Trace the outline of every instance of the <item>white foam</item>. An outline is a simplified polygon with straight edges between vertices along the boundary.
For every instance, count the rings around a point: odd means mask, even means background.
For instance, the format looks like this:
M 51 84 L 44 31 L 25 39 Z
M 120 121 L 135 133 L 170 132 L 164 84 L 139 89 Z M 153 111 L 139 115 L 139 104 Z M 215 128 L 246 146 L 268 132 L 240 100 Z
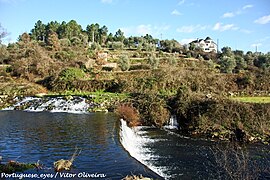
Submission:
M 77 113 L 79 114 L 84 113 L 88 113 L 88 110 L 90 106 L 83 97 L 76 97 L 75 99 L 71 100 L 67 100 L 63 98 L 55 97 L 57 98 L 48 98 L 46 99 L 34 97 L 26 97 L 24 99 L 12 106 L 4 109 L 2 110 L 13 110 L 21 106 L 27 105 L 27 108 L 23 110 L 25 111 L 34 112 L 48 111 L 53 112 L 58 112 Z
M 168 125 L 165 125 L 164 128 L 172 130 L 175 129 L 179 129 L 179 125 L 177 121 L 177 119 L 175 115 L 172 115 L 169 120 L 169 121 Z
M 166 179 L 169 179 L 170 177 L 169 175 L 165 173 L 168 169 L 165 167 L 158 167 L 154 165 L 153 161 L 158 160 L 160 157 L 153 154 L 150 149 L 146 148 L 146 146 L 159 140 L 155 140 L 151 139 L 145 135 L 144 136 L 145 133 L 141 127 L 134 127 L 132 128 L 128 127 L 126 121 L 125 121 L 121 119 L 121 120 L 120 141 L 124 148 L 128 151 L 130 155 L 146 166 L 153 171 L 161 176 Z

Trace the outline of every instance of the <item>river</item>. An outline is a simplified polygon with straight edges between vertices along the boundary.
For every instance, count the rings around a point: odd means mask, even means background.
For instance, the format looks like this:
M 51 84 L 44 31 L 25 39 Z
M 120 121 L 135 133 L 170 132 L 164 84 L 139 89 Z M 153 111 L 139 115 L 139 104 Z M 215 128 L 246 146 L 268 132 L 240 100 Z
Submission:
M 234 147 L 228 147 L 226 142 L 218 142 L 202 139 L 193 139 L 180 135 L 177 131 L 177 123 L 171 119 L 170 124 L 163 129 L 158 129 L 154 127 L 141 127 L 129 128 L 123 120 L 119 121 L 114 113 L 85 113 L 86 108 L 81 106 L 88 106 L 82 98 L 73 102 L 56 99 L 43 102 L 35 97 L 34 107 L 29 106 L 23 111 L 14 110 L 14 107 L 0 112 L 0 154 L 3 158 L 3 162 L 10 160 L 16 160 L 20 162 L 36 162 L 39 160 L 43 165 L 43 169 L 38 171 L 34 170 L 30 170 L 31 173 L 54 173 L 53 162 L 62 159 L 70 159 L 76 148 L 83 150 L 75 160 L 73 168 L 70 172 L 78 176 L 79 173 L 98 174 L 104 175 L 107 177 L 97 179 L 121 179 L 127 175 L 141 175 L 157 179 L 228 179 L 229 175 L 223 168 L 226 168 L 233 172 L 231 175 L 238 177 L 246 177 L 262 179 L 270 179 L 270 146 L 259 144 L 254 144 L 238 147 L 235 151 L 231 151 Z M 44 104 L 50 107 L 50 111 L 46 108 Z M 23 100 L 29 104 L 28 100 Z M 59 106 L 61 103 L 61 108 L 54 106 Z
M 91 113 L 85 114 L 63 113 L 39 112 L 14 111 L 0 111 L 0 154 L 3 158 L 3 162 L 10 160 L 16 160 L 20 162 L 25 162 L 34 163 L 39 160 L 44 166 L 44 170 L 38 171 L 29 171 L 33 173 L 54 173 L 53 166 L 54 161 L 62 159 L 70 159 L 76 147 L 82 150 L 80 154 L 75 160 L 71 173 L 86 173 L 93 174 L 97 173 L 106 175 L 106 179 L 121 179 L 127 175 L 136 174 L 156 178 L 160 177 L 134 159 L 124 150 L 119 141 L 119 123 L 113 113 Z

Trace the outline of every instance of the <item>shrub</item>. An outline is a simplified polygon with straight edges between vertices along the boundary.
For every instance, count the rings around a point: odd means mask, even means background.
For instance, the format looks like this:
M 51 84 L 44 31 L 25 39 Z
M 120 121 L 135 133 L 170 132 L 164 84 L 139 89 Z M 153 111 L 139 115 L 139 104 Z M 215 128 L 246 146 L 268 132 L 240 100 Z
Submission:
M 111 48 L 113 48 L 115 50 L 120 50 L 124 48 L 124 44 L 121 42 L 112 42 L 111 44 Z
M 71 43 L 69 39 L 68 38 L 64 38 L 59 40 L 60 41 L 60 45 L 64 47 L 67 47 L 71 45 Z
M 132 101 L 133 101 L 133 105 L 138 109 L 140 115 L 140 119 L 144 120 L 141 122 L 145 125 L 154 125 L 158 127 L 161 127 L 167 123 L 169 119 L 170 114 L 167 108 L 166 109 L 167 106 L 166 101 L 160 97 L 154 94 L 133 94 L 134 97 Z
M 7 50 L 6 46 L 0 44 L 0 64 L 4 63 L 8 58 L 9 56 L 9 52 Z
M 186 56 L 187 58 L 191 58 L 192 56 L 190 52 L 188 52 Z
M 81 44 L 81 40 L 77 37 L 76 36 L 71 38 L 71 43 L 73 46 L 77 46 Z
M 82 69 L 69 67 L 65 69 L 60 72 L 59 77 L 62 80 L 67 81 L 71 81 L 77 79 L 81 79 L 85 77 L 85 73 L 81 70 Z
M 221 72 L 226 73 L 232 73 L 234 69 L 236 66 L 236 62 L 234 58 L 234 57 L 223 56 L 220 63 L 221 63 L 220 66 L 221 64 L 220 69 L 221 67 Z
M 119 65 L 122 71 L 128 71 L 130 67 L 130 60 L 128 56 L 129 55 L 121 55 L 119 58 Z
M 59 51 L 57 52 L 56 52 L 54 57 L 59 60 L 64 61 L 69 61 L 70 59 L 70 54 L 66 51 Z
M 153 69 L 157 69 L 159 65 L 159 58 L 158 58 L 153 54 L 151 54 L 148 58 L 148 64 L 150 64 L 152 68 Z
M 118 116 L 126 121 L 129 127 L 132 127 L 136 126 L 141 125 L 141 124 L 138 111 L 130 104 L 121 104 L 123 105 L 119 105 L 116 110 L 116 113 Z
M 90 49 L 93 50 L 98 51 L 102 49 L 100 45 L 101 44 L 99 44 L 95 42 L 91 44 Z
M 177 60 L 175 56 L 173 55 L 169 57 L 169 64 L 172 65 L 176 65 L 177 64 Z

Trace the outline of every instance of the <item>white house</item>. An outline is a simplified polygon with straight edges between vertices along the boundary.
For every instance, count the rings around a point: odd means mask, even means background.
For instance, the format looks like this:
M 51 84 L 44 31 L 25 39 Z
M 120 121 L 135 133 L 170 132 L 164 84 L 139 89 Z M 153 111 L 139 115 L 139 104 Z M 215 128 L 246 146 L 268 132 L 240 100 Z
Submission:
M 198 39 L 194 41 L 192 41 L 189 45 L 193 44 L 192 43 L 197 47 L 201 48 L 204 52 L 217 52 L 217 44 L 209 37 L 205 38 L 207 39 Z

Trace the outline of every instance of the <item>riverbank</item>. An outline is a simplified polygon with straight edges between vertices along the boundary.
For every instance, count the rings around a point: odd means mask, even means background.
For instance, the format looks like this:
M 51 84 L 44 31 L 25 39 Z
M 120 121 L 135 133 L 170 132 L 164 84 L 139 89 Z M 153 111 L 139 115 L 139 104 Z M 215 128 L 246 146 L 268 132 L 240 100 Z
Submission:
M 62 111 L 66 102 L 70 107 L 73 102 L 88 106 L 82 110 L 76 107 L 81 105 L 73 105 L 75 109 L 65 109 L 70 112 L 76 111 L 95 112 L 116 112 L 119 116 L 119 118 L 123 118 L 127 120 L 130 126 L 146 125 L 149 126 L 153 125 L 160 128 L 168 124 L 171 116 L 175 116 L 179 126 L 178 129 L 179 133 L 195 137 L 204 137 L 212 139 L 216 139 L 230 141 L 238 141 L 247 143 L 252 142 L 262 142 L 269 145 L 270 139 L 269 125 L 270 113 L 270 103 L 249 103 L 241 102 L 218 96 L 205 96 L 204 94 L 196 93 L 185 87 L 181 87 L 178 91 L 176 95 L 168 96 L 163 96 L 150 93 L 146 94 L 133 93 L 135 94 L 96 92 L 72 92 L 68 91 L 60 93 L 38 94 L 29 98 L 24 98 L 24 96 L 8 97 L 2 100 L 4 107 L 14 105 L 14 110 L 24 110 L 47 111 L 54 109 L 60 109 L 57 111 Z M 60 105 L 60 100 L 63 104 Z
M 206 96 L 203 94 L 193 92 L 186 88 L 180 88 L 175 96 L 163 97 L 151 94 L 137 94 L 133 96 L 128 104 L 121 105 L 117 112 L 120 118 L 125 118 L 130 126 L 137 125 L 154 125 L 160 128 L 168 124 L 171 116 L 175 116 L 177 121 L 179 133 L 195 137 L 203 137 L 211 139 L 216 139 L 228 141 L 236 141 L 245 143 L 260 142 L 266 144 L 270 144 L 270 133 L 269 129 L 270 125 L 270 103 L 245 103 L 218 96 Z

